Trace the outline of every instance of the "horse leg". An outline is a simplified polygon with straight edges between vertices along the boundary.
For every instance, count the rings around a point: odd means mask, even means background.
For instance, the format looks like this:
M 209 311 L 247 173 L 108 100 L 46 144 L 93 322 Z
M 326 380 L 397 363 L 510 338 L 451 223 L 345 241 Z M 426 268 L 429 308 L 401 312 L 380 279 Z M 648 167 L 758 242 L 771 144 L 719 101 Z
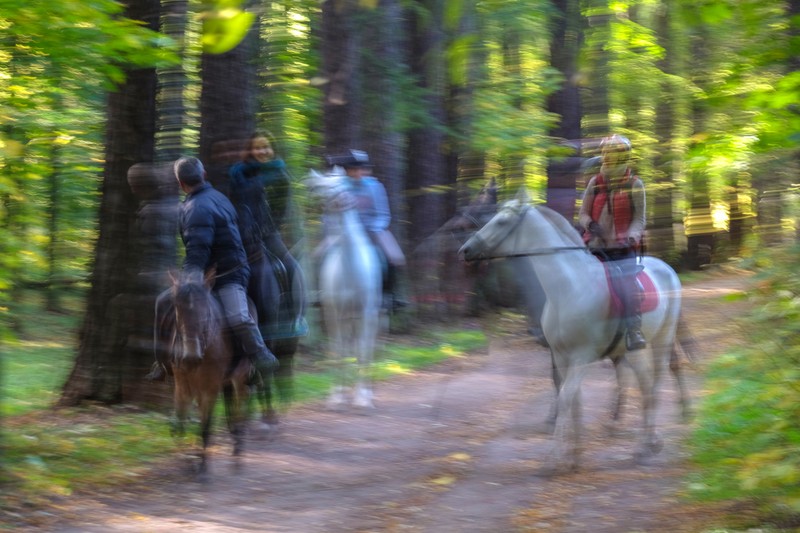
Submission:
M 548 415 L 544 423 L 546 429 L 549 433 L 553 433 L 554 431 L 557 418 L 558 408 L 558 401 L 559 391 L 561 387 L 561 379 L 554 357 L 552 349 L 550 353 L 551 357 L 551 376 L 553 381 L 555 394 L 554 401 L 551 403 L 551 407 Z
M 612 415 L 611 417 L 613 422 L 618 422 L 620 418 L 621 412 L 625 402 L 625 388 L 623 384 L 624 376 L 623 369 L 625 360 L 624 357 L 620 357 L 613 360 L 613 363 L 616 377 L 615 396 L 612 408 Z
M 554 446 L 551 463 L 548 473 L 554 473 L 560 470 L 573 471 L 578 469 L 580 458 L 581 420 L 581 409 L 580 386 L 589 365 L 581 364 L 570 364 L 568 368 L 559 368 L 560 372 L 564 377 L 558 396 L 558 413 L 554 435 Z
M 330 349 L 329 358 L 333 362 L 334 382 L 332 386 L 331 391 L 326 402 L 326 408 L 330 410 L 339 410 L 346 401 L 345 374 L 345 367 L 344 354 L 345 344 L 343 340 L 342 325 L 337 323 L 333 320 L 325 320 L 331 327 L 332 349 Z
M 188 391 L 183 383 L 183 378 L 176 374 L 175 378 L 174 393 L 174 407 L 175 411 L 171 429 L 172 435 L 179 438 L 185 436 L 185 423 L 188 415 L 191 399 Z
M 675 379 L 678 387 L 679 397 L 681 408 L 681 418 L 684 423 L 690 421 L 692 417 L 692 412 L 689 392 L 683 374 L 679 355 L 674 342 L 670 354 L 669 368 Z
M 638 463 L 646 457 L 658 453 L 663 445 L 657 433 L 655 423 L 656 393 L 655 389 L 657 382 L 659 361 L 655 357 L 654 349 L 655 343 L 651 343 L 651 347 L 639 350 L 628 352 L 626 356 L 637 378 L 642 398 L 643 434 L 634 456 Z
M 210 434 L 214 405 L 217 394 L 207 392 L 200 395 L 198 399 L 198 409 L 200 413 L 200 435 L 202 443 L 202 447 L 200 455 L 200 463 L 198 471 L 199 478 L 203 481 L 207 473 L 208 460 L 207 458 L 208 448 L 210 441 Z
M 241 392 L 237 383 L 226 383 L 223 389 L 224 404 L 227 426 L 233 440 L 233 456 L 237 457 L 241 454 L 243 441 L 242 436 L 242 423 L 240 414 L 241 410 L 242 402 L 240 402 Z
M 359 339 L 357 339 L 356 349 L 358 358 L 356 382 L 353 403 L 354 406 L 368 409 L 374 408 L 372 386 L 372 360 L 374 355 L 376 336 L 377 338 L 378 318 L 371 316 L 365 316 L 362 321 L 362 326 Z
M 262 412 L 261 419 L 262 423 L 269 425 L 277 424 L 277 413 L 274 406 L 273 382 L 272 378 L 275 376 L 274 372 L 265 376 L 263 374 L 258 384 L 258 390 L 261 401 Z M 283 361 L 279 364 L 283 367 Z

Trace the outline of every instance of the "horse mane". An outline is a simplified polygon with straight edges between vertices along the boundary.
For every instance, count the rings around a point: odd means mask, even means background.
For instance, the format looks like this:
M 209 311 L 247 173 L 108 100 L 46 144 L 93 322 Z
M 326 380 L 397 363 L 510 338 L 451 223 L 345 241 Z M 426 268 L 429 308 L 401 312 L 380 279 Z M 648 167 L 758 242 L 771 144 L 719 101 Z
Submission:
M 577 246 L 586 246 L 582 238 L 575 228 L 564 216 L 550 208 L 543 205 L 539 205 L 534 208 L 569 242 Z

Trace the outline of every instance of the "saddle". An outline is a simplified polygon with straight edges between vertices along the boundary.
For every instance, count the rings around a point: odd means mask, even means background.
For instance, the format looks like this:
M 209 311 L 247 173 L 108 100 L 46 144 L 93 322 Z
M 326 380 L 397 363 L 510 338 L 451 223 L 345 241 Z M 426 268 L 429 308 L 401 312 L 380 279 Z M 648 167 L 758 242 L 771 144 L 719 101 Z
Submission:
M 643 270 L 637 274 L 637 279 L 643 289 L 642 291 L 641 312 L 644 313 L 652 311 L 658 306 L 659 300 L 659 294 L 650 276 Z M 606 275 L 606 282 L 608 286 L 610 294 L 610 316 L 617 318 L 623 317 L 624 311 L 624 307 L 623 302 L 612 280 L 612 275 L 606 262 L 601 261 L 604 267 Z

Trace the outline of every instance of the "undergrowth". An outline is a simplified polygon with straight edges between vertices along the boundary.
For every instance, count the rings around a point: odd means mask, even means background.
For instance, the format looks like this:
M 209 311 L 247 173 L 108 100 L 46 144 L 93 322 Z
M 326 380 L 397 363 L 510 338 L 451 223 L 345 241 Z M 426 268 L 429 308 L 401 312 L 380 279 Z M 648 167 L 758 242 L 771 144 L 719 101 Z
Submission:
M 702 403 L 694 433 L 689 444 L 698 471 L 691 476 L 689 488 L 692 495 L 701 500 L 722 500 L 745 501 L 758 506 L 766 517 L 780 526 L 800 527 L 800 273 L 796 268 L 799 249 L 791 248 L 756 256 L 753 260 L 758 272 L 753 292 L 747 296 L 752 302 L 752 312 L 739 326 L 746 329 L 749 347 L 725 354 L 711 364 L 706 376 L 707 394 Z

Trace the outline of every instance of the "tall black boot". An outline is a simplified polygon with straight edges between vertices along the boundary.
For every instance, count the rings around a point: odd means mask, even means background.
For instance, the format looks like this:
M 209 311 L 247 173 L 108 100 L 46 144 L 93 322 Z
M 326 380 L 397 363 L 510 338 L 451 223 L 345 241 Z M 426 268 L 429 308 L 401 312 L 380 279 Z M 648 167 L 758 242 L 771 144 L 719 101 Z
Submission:
M 647 343 L 645 338 L 641 330 L 642 315 L 641 314 L 641 288 L 638 281 L 634 276 L 626 285 L 625 297 L 626 333 L 626 348 L 629 350 L 637 350 L 645 348 Z
M 398 271 L 398 267 L 390 263 L 387 267 L 387 272 L 386 279 L 384 283 L 384 293 L 390 297 L 392 311 L 409 306 L 408 302 L 398 295 L 398 279 L 399 275 Z
M 264 342 L 260 332 L 255 324 L 241 324 L 233 328 L 233 333 L 240 342 L 243 350 L 258 371 L 265 375 L 275 370 L 279 365 L 278 360 L 267 347 Z

